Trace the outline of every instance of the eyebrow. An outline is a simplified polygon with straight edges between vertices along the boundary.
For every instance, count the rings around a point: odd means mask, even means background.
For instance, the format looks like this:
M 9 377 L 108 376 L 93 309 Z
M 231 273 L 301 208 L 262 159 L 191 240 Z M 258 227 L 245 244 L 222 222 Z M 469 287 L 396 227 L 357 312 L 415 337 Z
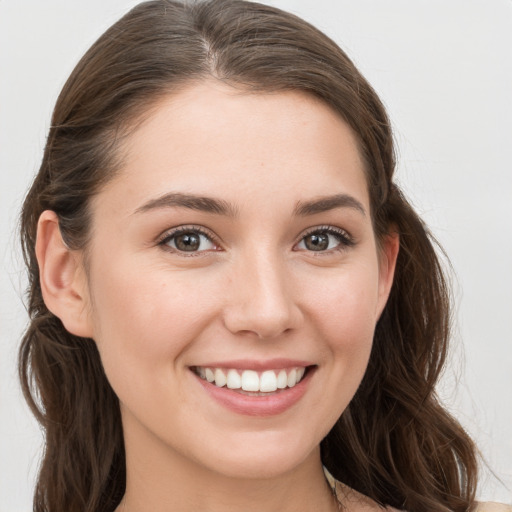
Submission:
M 236 217 L 238 213 L 237 208 L 233 205 L 223 200 L 209 197 L 181 193 L 171 192 L 149 201 L 137 209 L 134 213 L 141 213 L 156 209 L 175 207 L 180 207 L 203 212 L 232 217 Z
M 238 209 L 235 205 L 223 200 L 210 197 L 174 192 L 170 192 L 149 201 L 135 210 L 135 213 L 142 213 L 157 209 L 176 207 L 186 208 L 207 213 L 232 217 L 237 217 L 238 213 Z M 366 212 L 362 204 L 352 196 L 345 194 L 338 194 L 330 196 L 325 196 L 309 201 L 299 201 L 296 205 L 294 211 L 294 215 L 301 216 L 307 216 L 325 212 L 339 208 L 352 208 L 359 212 L 365 217 Z
M 297 204 L 294 211 L 295 215 L 302 216 L 307 216 L 325 212 L 339 208 L 351 208 L 356 210 L 366 217 L 366 211 L 362 204 L 352 196 L 345 194 L 335 194 L 337 195 L 324 196 L 314 200 L 304 202 L 300 201 Z

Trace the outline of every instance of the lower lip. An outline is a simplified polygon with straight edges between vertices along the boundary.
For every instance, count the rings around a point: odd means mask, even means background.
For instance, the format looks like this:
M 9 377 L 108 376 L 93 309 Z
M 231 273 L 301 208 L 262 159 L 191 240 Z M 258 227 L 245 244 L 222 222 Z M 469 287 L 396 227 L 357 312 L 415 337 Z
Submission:
M 263 417 L 278 415 L 286 411 L 299 401 L 305 393 L 309 382 L 315 369 L 310 367 L 301 381 L 293 387 L 278 391 L 267 396 L 248 396 L 231 389 L 224 387 L 221 388 L 205 380 L 194 374 L 199 383 L 210 396 L 224 407 L 236 413 L 243 415 Z

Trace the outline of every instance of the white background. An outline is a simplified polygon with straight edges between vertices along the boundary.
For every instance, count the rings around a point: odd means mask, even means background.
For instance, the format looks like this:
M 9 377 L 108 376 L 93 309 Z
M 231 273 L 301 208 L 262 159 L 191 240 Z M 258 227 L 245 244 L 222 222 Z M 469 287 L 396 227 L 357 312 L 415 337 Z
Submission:
M 323 30 L 344 48 L 377 90 L 390 112 L 399 149 L 399 180 L 450 256 L 455 270 L 456 322 L 453 357 L 440 390 L 449 407 L 476 439 L 489 465 L 505 485 L 485 471 L 479 495 L 483 498 L 512 502 L 512 52 L 512 0 L 268 0 L 270 4 L 295 12 Z M 0 512 L 18 512 L 31 510 L 31 493 L 41 447 L 40 431 L 20 396 L 15 364 L 17 346 L 27 318 L 22 303 L 24 275 L 15 232 L 21 200 L 39 164 L 53 106 L 60 88 L 83 52 L 113 22 L 137 2 L 125 0 L 0 0 L 0 311 Z

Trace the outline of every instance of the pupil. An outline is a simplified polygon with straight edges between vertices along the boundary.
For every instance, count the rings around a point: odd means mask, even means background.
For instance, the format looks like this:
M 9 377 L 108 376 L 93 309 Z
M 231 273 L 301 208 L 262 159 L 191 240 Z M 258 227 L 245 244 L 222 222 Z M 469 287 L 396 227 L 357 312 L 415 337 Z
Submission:
M 324 234 L 312 234 L 307 237 L 305 243 L 306 247 L 310 250 L 319 251 L 327 249 L 329 244 L 328 235 Z
M 187 251 L 189 252 L 194 251 L 198 249 L 200 244 L 200 239 L 198 235 L 191 233 L 183 234 L 178 235 L 175 241 L 176 246 L 179 250 L 183 251 Z

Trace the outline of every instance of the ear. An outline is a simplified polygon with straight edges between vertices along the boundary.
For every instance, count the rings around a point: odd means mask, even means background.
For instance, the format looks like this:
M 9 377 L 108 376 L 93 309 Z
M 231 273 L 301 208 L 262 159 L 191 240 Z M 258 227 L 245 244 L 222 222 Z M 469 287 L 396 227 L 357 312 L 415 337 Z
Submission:
M 77 336 L 84 337 L 92 337 L 92 327 L 89 315 L 88 291 L 81 256 L 77 251 L 73 251 L 67 247 L 62 238 L 60 231 L 58 218 L 55 212 L 47 210 L 41 214 L 38 224 L 36 244 L 36 256 L 38 261 L 42 294 L 45 303 L 48 309 L 61 320 L 67 331 Z
M 379 249 L 379 270 L 378 313 L 378 318 L 380 318 L 388 299 L 393 282 L 397 259 L 399 251 L 400 241 L 399 234 L 394 230 L 384 236 Z

